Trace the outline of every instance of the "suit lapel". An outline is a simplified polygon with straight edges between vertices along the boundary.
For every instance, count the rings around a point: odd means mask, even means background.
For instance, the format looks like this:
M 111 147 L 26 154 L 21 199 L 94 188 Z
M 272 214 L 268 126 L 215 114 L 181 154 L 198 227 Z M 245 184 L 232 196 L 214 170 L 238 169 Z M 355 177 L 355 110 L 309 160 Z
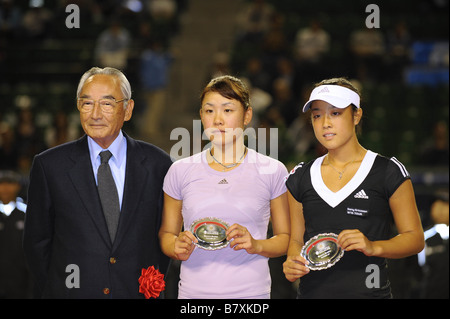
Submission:
M 145 187 L 148 176 L 148 171 L 144 164 L 146 157 L 140 149 L 140 147 L 136 141 L 130 138 L 124 133 L 127 141 L 127 157 L 125 177 L 124 190 L 122 206 L 117 234 L 114 243 L 115 248 L 121 241 L 129 226 L 135 219 L 135 215 L 137 214 L 137 210 L 142 194 L 145 190 Z
M 74 166 L 70 169 L 69 174 L 74 186 L 78 193 L 81 201 L 98 229 L 102 237 L 109 246 L 111 245 L 111 241 L 109 235 L 105 219 L 101 205 L 90 159 L 89 150 L 87 141 L 87 137 L 86 135 L 76 142 L 71 157 L 74 162 Z

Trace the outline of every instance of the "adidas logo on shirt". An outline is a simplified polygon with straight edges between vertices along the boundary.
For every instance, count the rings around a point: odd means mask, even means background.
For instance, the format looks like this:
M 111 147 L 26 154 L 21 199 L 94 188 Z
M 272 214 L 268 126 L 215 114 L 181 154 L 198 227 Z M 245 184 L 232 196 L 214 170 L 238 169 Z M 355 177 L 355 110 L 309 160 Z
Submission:
M 369 198 L 363 189 L 361 190 L 357 193 L 354 196 L 354 198 L 366 199 L 370 199 Z
M 221 180 L 218 184 L 228 184 L 227 180 L 225 178 Z

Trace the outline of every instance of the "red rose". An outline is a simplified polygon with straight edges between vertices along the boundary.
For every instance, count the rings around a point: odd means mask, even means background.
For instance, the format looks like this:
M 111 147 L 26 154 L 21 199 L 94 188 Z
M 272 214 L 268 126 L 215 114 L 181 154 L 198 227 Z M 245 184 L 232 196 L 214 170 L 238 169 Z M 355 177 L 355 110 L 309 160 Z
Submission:
M 164 274 L 160 273 L 160 271 L 151 266 L 146 269 L 142 269 L 140 278 L 139 279 L 139 285 L 140 283 L 139 292 L 144 294 L 146 299 L 150 299 L 151 297 L 155 298 L 159 297 L 160 294 L 165 288 Z

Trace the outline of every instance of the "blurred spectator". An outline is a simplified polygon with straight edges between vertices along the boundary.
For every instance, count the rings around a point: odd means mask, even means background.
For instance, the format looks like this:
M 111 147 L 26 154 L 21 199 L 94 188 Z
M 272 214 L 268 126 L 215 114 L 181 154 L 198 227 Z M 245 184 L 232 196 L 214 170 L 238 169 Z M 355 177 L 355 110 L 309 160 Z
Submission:
M 405 22 L 401 21 L 396 24 L 394 29 L 388 31 L 387 38 L 387 60 L 388 66 L 391 71 L 388 80 L 401 80 L 403 76 L 403 71 L 406 66 L 410 63 L 411 49 L 412 39 Z
M 53 121 L 53 125 L 47 128 L 45 136 L 45 140 L 48 147 L 53 147 L 74 140 L 79 137 L 80 133 L 78 127 L 78 122 L 76 128 L 75 125 L 69 125 L 74 123 L 69 123 L 68 117 L 66 113 L 62 111 L 58 111 L 55 115 Z
M 425 142 L 420 158 L 419 163 L 424 165 L 431 166 L 435 166 L 439 165 L 448 167 L 449 159 L 449 151 L 448 128 L 448 124 L 443 120 L 437 122 L 434 124 L 431 139 Z
M 266 141 L 266 142 L 269 147 L 264 150 L 265 154 L 273 157 L 275 151 L 277 153 L 277 159 L 284 163 L 286 159 L 292 151 L 288 147 L 286 139 L 286 127 L 285 120 L 282 115 L 279 108 L 272 103 L 259 117 L 258 129 L 258 139 L 262 139 Z M 266 135 L 262 136 L 259 128 L 263 128 L 262 132 Z M 276 136 L 272 136 L 273 130 L 275 128 Z M 277 142 L 274 144 L 271 143 L 272 139 Z M 274 152 L 273 149 L 276 149 Z
M 145 109 L 140 123 L 141 133 L 146 137 L 153 137 L 161 132 L 161 116 L 165 106 L 166 100 L 169 70 L 173 60 L 173 55 L 166 51 L 159 41 L 151 41 L 141 55 L 139 72 L 141 86 L 145 101 Z
M 295 78 L 295 73 L 294 64 L 292 60 L 286 57 L 282 56 L 276 62 L 276 78 L 280 78 L 285 79 L 291 88 L 292 90 Z
M 7 38 L 0 35 L 0 70 L 2 70 L 2 73 L 7 73 L 8 67 L 8 62 L 7 64 L 8 56 L 8 52 L 7 47 L 8 49 L 8 44 L 6 39 Z M 3 77 L 3 79 L 0 79 L 0 82 L 2 82 L 6 79 Z
M 147 0 L 147 6 L 150 17 L 153 25 L 156 31 L 155 33 L 158 35 L 158 40 L 162 41 L 166 40 L 176 33 L 178 29 L 178 25 L 177 14 L 178 13 L 177 2 L 174 0 Z
M 382 32 L 375 28 L 363 28 L 352 32 L 350 36 L 350 50 L 353 57 L 354 69 L 355 74 L 358 80 L 365 81 L 374 81 L 379 80 L 382 74 L 383 56 L 386 50 L 385 47 L 385 40 Z
M 25 35 L 28 39 L 39 40 L 45 39 L 48 34 L 49 30 L 52 20 L 53 16 L 52 12 L 43 6 L 37 7 L 31 7 L 24 13 L 22 21 L 22 25 Z
M 22 246 L 22 240 L 26 205 L 21 198 L 17 197 L 21 188 L 19 174 L 12 171 L 0 171 L 0 299 L 22 299 L 31 297 L 31 279 L 25 261 Z
M 238 17 L 237 23 L 240 30 L 243 35 L 261 35 L 268 31 L 271 23 L 272 16 L 275 10 L 272 5 L 268 4 L 265 0 L 252 0 L 247 4 Z
M 144 20 L 139 23 L 138 27 L 138 31 L 137 38 L 133 41 L 136 43 L 136 47 L 138 47 L 140 51 L 138 52 L 140 52 L 146 49 L 150 42 L 152 42 L 157 36 L 157 35 L 152 25 L 148 20 Z
M 315 153 L 316 141 L 315 137 L 310 120 L 309 115 L 304 114 L 306 113 L 299 112 L 299 116 L 295 118 L 289 127 L 286 133 L 290 148 L 294 154 L 295 162 L 307 161 L 315 157 Z
M 272 104 L 268 108 L 272 116 L 278 113 L 277 119 L 273 118 L 272 120 L 276 123 L 279 128 L 281 124 L 285 128 L 289 127 L 294 120 L 298 115 L 298 106 L 295 101 L 291 86 L 288 80 L 280 77 L 276 79 L 273 83 L 273 100 Z
M 23 108 L 19 110 L 18 121 L 15 130 L 15 141 L 18 153 L 18 161 L 17 170 L 24 176 L 28 176 L 32 161 L 35 155 L 45 150 L 48 147 L 45 145 L 42 132 L 37 128 L 33 111 L 29 108 Z
M 172 20 L 176 16 L 177 10 L 177 3 L 173 0 L 147 0 L 147 4 L 151 17 L 155 20 L 166 20 L 164 21 Z
M 289 46 L 287 38 L 285 32 L 284 28 L 285 18 L 282 14 L 276 14 L 272 15 L 270 22 L 269 29 L 265 33 L 262 40 L 262 49 L 264 54 L 265 60 L 265 65 L 269 67 L 276 64 L 276 60 L 281 57 L 289 55 Z
M 271 87 L 271 79 L 270 75 L 263 66 L 263 63 L 260 57 L 255 56 L 251 56 L 246 62 L 246 66 L 243 75 L 249 80 L 253 87 L 258 88 L 265 91 L 270 91 Z
M 131 40 L 130 34 L 126 28 L 122 27 L 120 21 L 113 19 L 108 28 L 100 34 L 97 40 L 95 50 L 95 57 L 99 66 L 102 67 L 113 67 L 122 70 L 126 69 L 128 61 L 128 57 Z
M 375 28 L 365 28 L 352 32 L 350 39 L 351 50 L 356 56 L 361 57 L 379 56 L 385 52 L 384 41 L 384 37 L 382 33 Z
M 322 28 L 320 23 L 317 19 L 313 19 L 308 27 L 303 28 L 298 31 L 296 35 L 294 47 L 294 55 L 296 59 L 299 63 L 307 63 L 316 64 L 322 60 L 323 55 L 329 51 L 330 45 L 330 37 L 328 33 Z
M 94 7 L 95 14 L 99 15 L 100 17 L 107 18 L 117 14 L 117 11 L 120 10 L 120 4 L 124 1 L 118 0 L 93 0 L 95 8 Z M 70 1 L 72 0 L 67 0 Z
M 421 297 L 427 299 L 449 299 L 449 197 L 448 188 L 444 191 L 438 192 L 434 203 L 431 205 L 430 214 L 434 224 L 433 226 L 424 232 L 426 243 L 424 250 L 418 255 L 419 259 L 419 264 L 422 266 L 424 275 L 423 282 L 423 286 L 421 292 Z
M 0 170 L 6 170 L 4 169 L 12 170 L 16 170 L 18 162 L 19 154 L 17 144 L 15 140 L 15 132 L 9 124 L 5 123 L 0 123 Z
M 214 54 L 212 59 L 213 59 L 208 76 L 207 75 L 206 83 L 213 79 L 213 78 L 225 75 L 229 75 L 231 72 L 229 62 L 230 59 L 228 53 L 221 51 L 219 51 Z
M 234 45 L 238 50 L 234 53 L 233 67 L 244 68 L 247 59 L 259 53 L 265 68 L 267 65 L 262 50 L 265 35 L 269 32 L 275 11 L 272 5 L 267 3 L 265 0 L 252 0 L 245 3 L 243 9 L 237 14 L 236 25 L 236 37 Z M 276 35 L 272 35 L 271 38 L 277 37 Z M 270 60 L 268 66 L 271 67 Z
M 259 126 L 260 118 L 264 113 L 267 108 L 272 102 L 272 96 L 267 92 L 258 87 L 254 86 L 251 81 L 247 78 L 241 78 L 241 79 L 247 87 L 250 93 L 250 99 L 253 112 L 253 116 L 251 121 L 247 126 L 256 128 Z
M 12 0 L 0 0 L 0 38 L 11 39 L 15 37 L 20 29 L 22 16 L 20 8 L 15 4 L 14 4 Z
M 104 21 L 104 14 L 101 7 L 100 3 L 93 1 L 91 2 L 89 2 L 90 8 L 89 7 L 90 15 L 89 17 L 91 22 L 95 24 L 102 24 Z M 73 3 L 73 0 L 67 0 L 68 3 Z
M 296 80 L 296 87 L 301 88 L 306 84 L 317 79 L 323 78 L 324 70 L 330 69 L 328 64 L 323 65 L 324 57 L 329 51 L 330 47 L 330 35 L 321 27 L 320 23 L 317 19 L 313 19 L 308 27 L 298 30 L 295 40 L 293 53 L 296 64 L 296 71 L 297 75 Z
M 288 128 L 286 132 L 286 142 L 291 151 L 291 155 L 288 160 L 294 165 L 298 164 L 300 162 L 306 162 L 326 153 L 327 151 L 317 140 L 315 137 L 310 117 L 307 113 L 301 112 L 300 103 L 297 103 L 298 107 L 296 109 L 297 115 Z M 304 85 L 299 91 L 296 101 L 308 101 L 312 89 L 310 85 Z

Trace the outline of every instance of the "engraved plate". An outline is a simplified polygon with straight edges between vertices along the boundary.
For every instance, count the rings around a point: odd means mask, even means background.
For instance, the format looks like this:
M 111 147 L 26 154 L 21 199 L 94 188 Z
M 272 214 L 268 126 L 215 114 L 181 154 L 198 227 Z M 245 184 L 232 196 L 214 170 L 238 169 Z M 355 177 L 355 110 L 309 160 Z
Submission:
M 197 246 L 203 249 L 210 250 L 217 250 L 226 247 L 229 243 L 226 237 L 226 231 L 229 226 L 226 222 L 216 218 L 207 217 L 196 221 L 190 226 L 190 230 L 195 237 L 196 237 L 198 241 Z
M 338 234 L 330 233 L 323 233 L 315 236 L 308 240 L 303 247 L 300 254 L 309 262 L 308 268 L 312 270 L 320 270 L 330 268 L 340 260 L 344 253 L 337 243 Z

